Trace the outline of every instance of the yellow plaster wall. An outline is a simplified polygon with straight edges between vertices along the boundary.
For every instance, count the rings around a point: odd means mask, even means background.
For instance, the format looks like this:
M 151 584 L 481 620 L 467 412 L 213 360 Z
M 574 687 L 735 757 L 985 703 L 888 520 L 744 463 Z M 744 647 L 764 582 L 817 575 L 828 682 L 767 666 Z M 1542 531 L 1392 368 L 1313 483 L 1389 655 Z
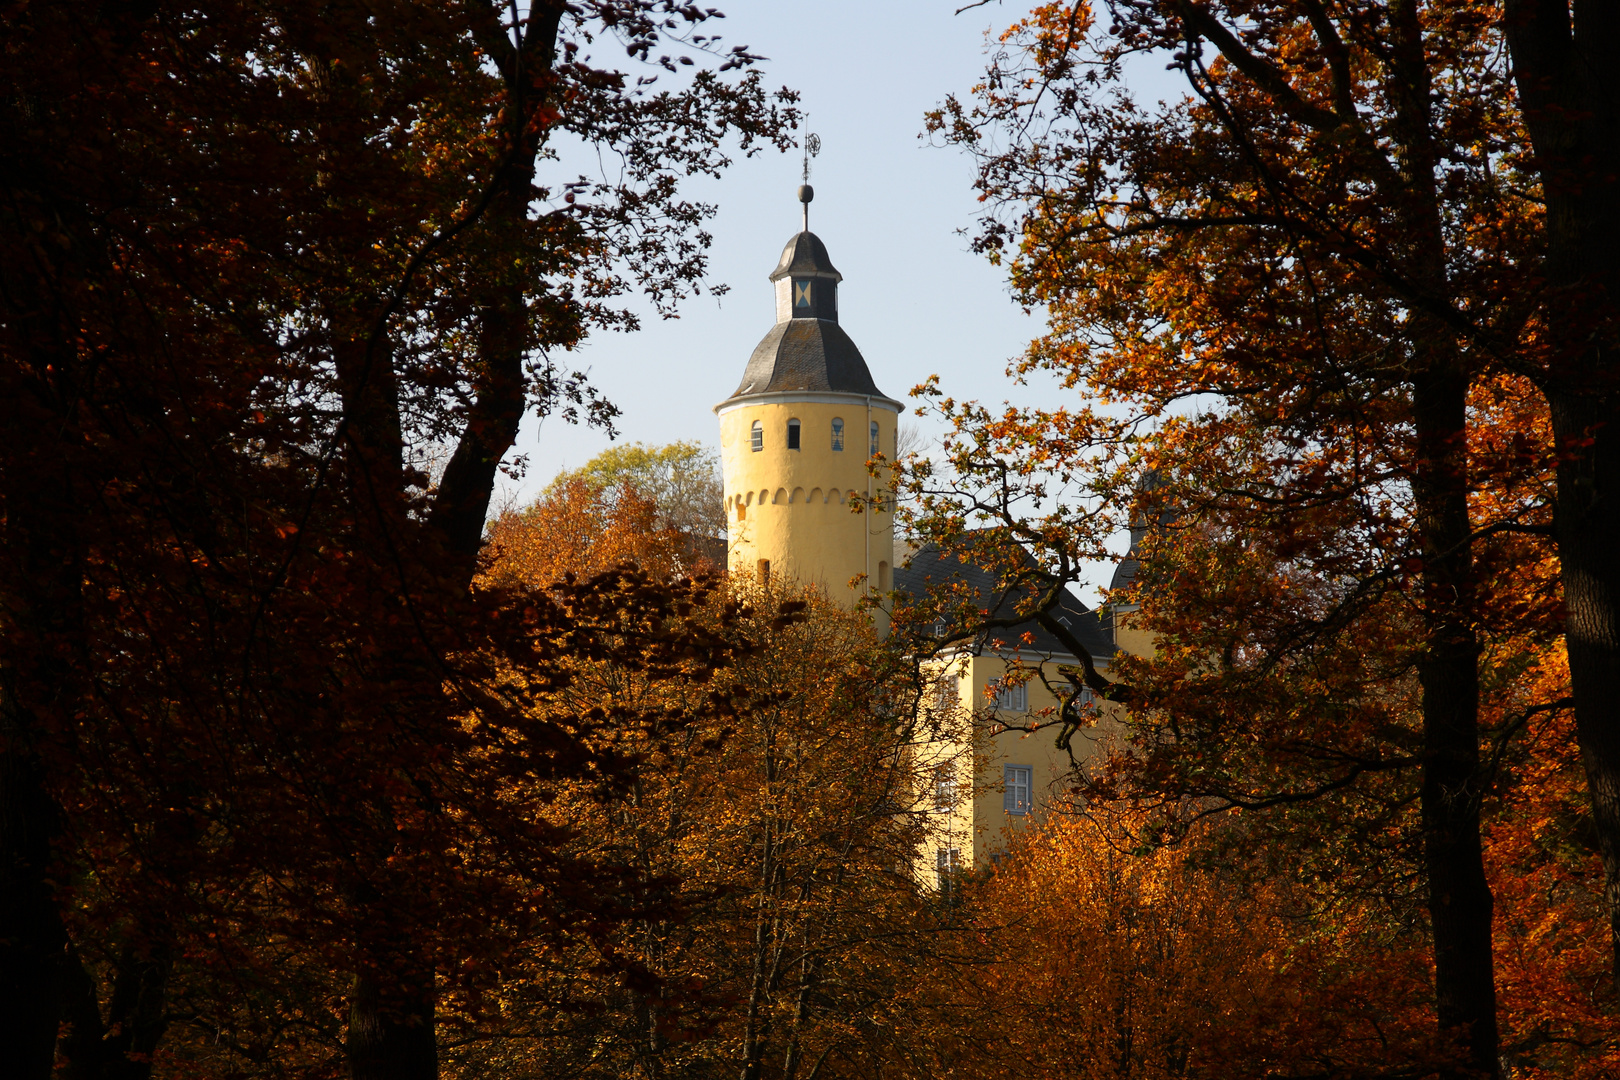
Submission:
M 1119 649 L 1136 657 L 1151 657 L 1156 651 L 1156 636 L 1149 631 L 1135 627 L 1133 617 L 1139 609 L 1133 605 L 1117 607 L 1113 615 L 1115 644 Z
M 894 554 L 892 510 L 851 511 L 850 494 L 882 493 L 883 483 L 868 476 L 869 423 L 867 405 L 860 396 L 831 402 L 812 400 L 750 400 L 720 408 L 722 470 L 728 522 L 728 562 L 732 573 L 752 577 L 761 559 L 769 560 L 773 580 L 821 585 L 832 598 L 852 607 L 857 597 L 849 583 L 858 576 L 884 591 L 891 589 Z M 895 409 L 873 401 L 869 419 L 878 422 L 880 450 L 892 456 L 898 415 Z M 831 420 L 840 416 L 845 422 L 844 450 L 831 450 Z M 788 419 L 801 422 L 801 449 L 791 450 L 786 446 Z M 750 449 L 750 430 L 756 420 L 764 427 L 764 448 L 757 453 Z
M 1045 817 L 1050 800 L 1067 798 L 1072 765 L 1068 755 L 1056 747 L 1057 726 L 1050 726 L 1031 734 L 1013 730 L 990 734 L 988 687 L 1002 679 L 1013 665 L 1008 659 L 993 654 L 956 659 L 948 669 L 957 680 L 959 707 L 981 712 L 974 726 L 972 753 L 965 753 L 965 746 L 943 744 L 926 749 L 923 754 L 939 761 L 956 760 L 964 763 L 958 781 L 963 800 L 952 812 L 937 814 L 922 856 L 921 879 L 932 884 L 938 847 L 956 846 L 961 867 L 984 867 L 1005 844 L 1007 831 L 1025 828 Z M 1010 764 L 1032 768 L 1032 811 L 1026 815 L 1010 814 L 1004 809 L 1003 769 Z M 1119 731 L 1106 705 L 1097 724 L 1076 732 L 1070 743 L 1076 760 L 1083 764 L 1101 750 L 1104 743 Z M 1059 700 L 1037 679 L 1026 684 L 1027 712 L 1004 714 L 1008 724 L 1037 720 L 1042 709 L 1059 707 Z M 1049 665 L 1048 677 L 1057 682 L 1059 678 L 1054 665 Z

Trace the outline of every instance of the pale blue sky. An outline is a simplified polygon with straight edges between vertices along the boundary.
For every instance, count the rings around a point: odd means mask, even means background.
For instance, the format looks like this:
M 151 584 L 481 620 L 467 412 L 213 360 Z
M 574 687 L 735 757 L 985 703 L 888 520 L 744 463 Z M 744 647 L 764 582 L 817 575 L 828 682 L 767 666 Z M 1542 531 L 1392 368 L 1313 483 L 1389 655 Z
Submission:
M 954 16 L 951 0 L 820 0 L 812 5 L 769 0 L 715 0 L 727 16 L 721 29 L 726 44 L 745 44 L 770 59 L 762 66 L 769 85 L 795 88 L 823 147 L 813 164 L 811 224 L 845 278 L 840 290 L 840 321 L 861 350 L 881 391 L 900 399 L 930 374 L 938 373 L 951 396 L 996 401 L 1053 392 L 1045 387 L 1013 388 L 1005 366 L 1041 330 L 1038 316 L 1026 315 L 1011 301 L 1002 272 L 971 252 L 961 230 L 971 228 L 976 209 L 972 163 L 957 151 L 930 146 L 921 136 L 924 113 L 952 93 L 966 95 L 984 68 L 987 29 L 997 31 L 1027 9 L 1017 4 L 988 5 Z M 767 279 L 785 243 L 799 229 L 799 156 L 770 153 L 734 164 L 723 181 L 693 184 L 690 193 L 720 206 L 712 223 L 711 278 L 731 285 L 728 296 L 693 298 L 675 320 L 646 319 L 639 333 L 598 335 L 573 357 L 576 366 L 588 368 L 595 385 L 622 409 L 620 440 L 660 444 L 684 438 L 717 445 L 718 427 L 711 408 L 734 390 L 750 352 L 774 322 L 773 292 Z M 579 466 L 609 444 L 599 431 L 529 418 L 516 451 L 528 456 L 528 474 L 506 497 L 526 502 L 560 470 Z M 560 169 L 571 176 L 587 166 L 564 160 Z

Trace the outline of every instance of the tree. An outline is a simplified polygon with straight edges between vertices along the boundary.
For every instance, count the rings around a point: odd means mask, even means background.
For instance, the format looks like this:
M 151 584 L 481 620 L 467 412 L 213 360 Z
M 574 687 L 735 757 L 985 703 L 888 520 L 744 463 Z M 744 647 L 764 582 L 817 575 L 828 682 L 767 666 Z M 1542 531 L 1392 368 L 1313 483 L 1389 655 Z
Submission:
M 787 145 L 791 95 L 766 93 L 745 48 L 727 52 L 703 31 L 716 13 L 656 0 L 506 8 L 492 3 L 348 5 L 289 0 L 266 6 L 111 5 L 89 11 L 29 3 L 6 12 L 0 355 L 5 560 L 0 565 L 4 741 L 0 753 L 0 1039 L 18 1077 L 49 1074 L 68 989 L 73 1028 L 61 1045 L 77 1075 L 143 1075 L 169 1016 L 162 1002 L 205 958 L 236 973 L 308 969 L 349 999 L 336 1050 L 355 1077 L 435 1075 L 438 980 L 545 928 L 511 914 L 580 904 L 612 922 L 615 870 L 568 864 L 557 839 L 491 800 L 493 762 L 524 770 L 538 790 L 578 770 L 623 774 L 626 763 L 593 752 L 586 727 L 534 727 L 505 671 L 566 680 L 558 658 L 633 642 L 649 667 L 685 679 L 706 665 L 665 654 L 702 638 L 678 613 L 694 587 L 619 575 L 552 599 L 472 587 L 493 482 L 527 408 L 611 421 L 612 409 L 557 360 L 593 329 L 634 326 L 612 298 L 635 287 L 666 308 L 701 283 L 704 206 L 680 198 L 679 176 L 723 169 L 725 141 Z M 617 159 L 622 171 L 601 181 L 550 174 L 571 139 Z M 591 59 L 610 39 L 649 65 L 640 76 Z M 418 467 L 432 446 L 455 447 L 436 486 Z M 95 955 L 113 957 L 122 981 L 107 1003 Z
M 634 563 L 656 580 L 673 580 L 684 563 L 691 562 L 683 535 L 662 522 L 656 504 L 630 489 L 610 496 L 578 479 L 549 487 L 546 494 L 521 512 L 500 514 L 489 526 L 484 579 L 495 583 L 526 582 L 539 588 L 571 575 L 585 579 L 610 571 L 622 563 Z
M 550 496 L 578 480 L 611 499 L 629 489 L 652 501 L 663 524 L 702 541 L 722 540 L 727 533 L 718 457 L 713 449 L 694 442 L 680 441 L 656 448 L 639 443 L 609 448 L 577 469 L 558 474 L 543 493 Z
M 1425 967 L 1420 950 L 1381 942 L 1379 912 L 1331 901 L 1269 873 L 1238 815 L 1216 826 L 1206 819 L 1176 848 L 1143 843 L 1156 813 L 1117 805 L 1101 813 L 1062 813 L 1011 842 L 998 865 L 963 888 L 963 900 L 982 939 L 971 963 L 925 972 L 939 987 L 930 1003 L 942 1022 L 935 1067 L 986 1077 L 1046 1076 L 1089 1080 L 1093 1078 L 1382 1074 L 1406 1069 L 1419 1074 L 1437 1065 L 1424 1022 Z
M 949 403 L 958 486 L 940 485 L 928 528 L 947 538 L 976 512 L 1034 551 L 1049 596 L 1127 520 L 1159 522 L 1134 591 L 1114 600 L 1146 605 L 1136 622 L 1161 634 L 1159 661 L 1124 671 L 1137 716 L 1158 715 L 1137 780 L 1168 794 L 1284 808 L 1416 770 L 1418 791 L 1384 790 L 1371 805 L 1421 805 L 1421 851 L 1441 1029 L 1464 1035 L 1474 1070 L 1497 1070 L 1490 897 L 1480 847 L 1482 656 L 1495 667 L 1500 607 L 1485 573 L 1546 531 L 1542 456 L 1531 449 L 1479 469 L 1468 457 L 1470 433 L 1495 394 L 1517 399 L 1526 387 L 1510 384 L 1536 308 L 1523 266 L 1540 219 L 1526 188 L 1512 88 L 1489 42 L 1495 13 L 1485 6 L 1111 4 L 1106 29 L 1081 5 L 1044 5 L 1011 29 L 972 110 L 953 101 L 934 118 L 935 130 L 979 155 L 979 189 L 993 206 L 978 243 L 996 259 L 1006 253 L 1020 298 L 1046 306 L 1052 326 L 1016 370 L 1047 370 L 1117 407 L 991 412 Z M 1119 87 L 1125 61 L 1139 54 L 1163 56 L 1187 79 L 1187 98 L 1145 110 Z M 1236 674 L 1219 709 L 1192 701 L 1191 685 L 1213 702 L 1219 670 Z M 1546 633 L 1546 606 L 1528 605 L 1522 630 Z M 1127 691 L 1088 671 L 1092 689 L 1123 699 Z M 1156 483 L 1132 492 L 1144 466 Z
M 1615 361 L 1617 276 L 1616 245 L 1620 235 L 1614 191 L 1620 172 L 1620 119 L 1607 57 L 1613 30 L 1611 13 L 1547 0 L 1507 0 L 1503 20 L 1535 169 L 1546 204 L 1545 230 L 1536 268 L 1543 306 L 1540 332 L 1530 368 L 1548 401 L 1558 465 L 1554 528 L 1560 558 L 1576 728 L 1606 870 L 1613 975 L 1620 989 L 1620 707 L 1620 562 L 1620 526 L 1613 486 L 1620 462 L 1620 378 Z
M 610 950 L 647 976 L 633 981 L 578 954 L 568 963 L 537 953 L 502 979 L 498 1040 L 466 1039 L 454 1058 L 463 1075 L 620 1076 L 769 1076 L 814 1078 L 892 1059 L 891 1042 L 922 1039 L 895 990 L 906 970 L 934 953 L 939 920 L 911 879 L 919 833 L 910 802 L 922 791 L 906 748 L 916 701 L 910 660 L 879 645 L 863 617 L 838 610 L 816 591 L 803 595 L 745 585 L 714 595 L 698 615 L 716 635 L 748 642 L 748 656 L 703 684 L 654 679 L 610 656 L 580 665 L 578 678 L 539 707 L 573 717 L 591 708 L 634 716 L 669 708 L 691 713 L 698 699 L 716 695 L 734 704 L 651 744 L 602 732 L 638 760 L 629 799 L 604 798 L 598 783 L 583 779 L 561 794 L 547 817 L 574 832 L 573 849 L 586 864 L 635 866 L 670 890 L 671 910 L 615 927 Z M 501 522 L 486 579 L 534 582 L 557 566 L 526 557 L 529 550 L 570 551 L 532 510 Z M 591 561 L 608 548 L 663 558 L 656 532 L 624 528 L 610 515 L 573 518 L 574 557 Z M 585 488 L 577 478 L 537 504 L 542 508 Z M 637 498 L 628 490 L 613 503 L 622 509 Z

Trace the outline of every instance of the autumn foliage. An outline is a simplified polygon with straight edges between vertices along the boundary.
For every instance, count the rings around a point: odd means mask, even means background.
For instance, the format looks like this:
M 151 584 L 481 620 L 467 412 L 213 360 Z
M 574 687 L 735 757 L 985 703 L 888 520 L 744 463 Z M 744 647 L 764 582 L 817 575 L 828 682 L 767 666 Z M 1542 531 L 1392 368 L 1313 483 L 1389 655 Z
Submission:
M 986 211 L 976 242 L 1049 326 L 1012 371 L 1078 396 L 1017 410 L 923 394 L 951 428 L 938 461 L 913 461 L 901 492 L 915 537 L 975 558 L 1062 641 L 1050 602 L 1128 529 L 1135 544 L 1109 616 L 1153 645 L 1073 678 L 1126 712 L 1122 738 L 1003 859 L 937 891 L 916 868 L 931 798 L 914 749 L 929 720 L 919 655 L 816 594 L 727 581 L 713 562 L 721 527 L 710 459 L 695 446 L 614 450 L 519 511 L 489 515 L 503 464 L 529 412 L 610 426 L 615 414 L 567 359 L 592 333 L 636 327 L 627 292 L 664 314 L 704 287 L 707 206 L 682 196 L 683 177 L 721 175 L 732 153 L 792 145 L 794 94 L 767 91 L 750 52 L 714 37 L 719 12 L 670 0 L 45 4 L 20 2 L 0 22 L 0 1063 L 20 1079 L 505 1077 L 1168 1076 L 1613 1076 L 1620 1068 L 1613 961 L 1620 934 L 1620 673 L 1613 263 L 1620 246 L 1613 110 L 1589 109 L 1613 33 L 1547 3 L 1043 3 L 1008 29 L 974 98 L 943 105 L 930 130 L 974 155 Z M 1145 55 L 1179 73 L 1187 96 L 1152 107 L 1125 93 L 1124 72 Z M 933 600 L 970 639 L 989 617 L 960 594 Z

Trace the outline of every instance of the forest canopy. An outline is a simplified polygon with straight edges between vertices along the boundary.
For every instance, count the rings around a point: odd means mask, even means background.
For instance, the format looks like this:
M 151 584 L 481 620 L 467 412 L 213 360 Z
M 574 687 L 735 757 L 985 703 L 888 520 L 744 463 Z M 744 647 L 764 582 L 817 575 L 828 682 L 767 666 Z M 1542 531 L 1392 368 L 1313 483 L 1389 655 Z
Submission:
M 7 1074 L 24 1080 L 834 1077 L 1608 1077 L 1620 1070 L 1620 552 L 1619 192 L 1613 15 L 1540 0 L 1483 3 L 1136 0 L 1039 4 L 991 43 L 984 80 L 922 119 L 930 136 L 973 161 L 982 208 L 971 241 L 1045 324 L 1007 374 L 1049 388 L 1030 409 L 958 400 L 937 377 L 916 392 L 949 433 L 937 448 L 902 433 L 892 466 L 905 543 L 974 570 L 981 586 L 904 589 L 846 610 L 789 574 L 730 577 L 717 455 L 699 443 L 623 444 L 558 477 L 527 507 L 495 505 L 526 415 L 615 429 L 620 416 L 573 361 L 584 342 L 707 292 L 710 206 L 687 193 L 741 156 L 799 148 L 798 94 L 766 84 L 759 54 L 721 38 L 722 13 L 675 0 L 22 3 L 0 20 L 0 1050 Z M 929 840 L 959 801 L 1025 799 L 985 770 L 990 736 L 1046 740 L 1070 763 L 1039 806 L 961 865 Z M 1109 656 L 1078 639 L 1070 591 L 1127 534 L 1132 545 L 1100 612 Z M 986 652 L 1012 665 L 978 700 L 957 696 L 940 672 Z M 1142 63 L 1168 68 L 1185 92 L 1149 106 L 1128 80 Z M 1008 726 L 995 704 L 1038 681 L 1057 701 Z M 1032 656 L 1037 629 L 1066 659 Z

